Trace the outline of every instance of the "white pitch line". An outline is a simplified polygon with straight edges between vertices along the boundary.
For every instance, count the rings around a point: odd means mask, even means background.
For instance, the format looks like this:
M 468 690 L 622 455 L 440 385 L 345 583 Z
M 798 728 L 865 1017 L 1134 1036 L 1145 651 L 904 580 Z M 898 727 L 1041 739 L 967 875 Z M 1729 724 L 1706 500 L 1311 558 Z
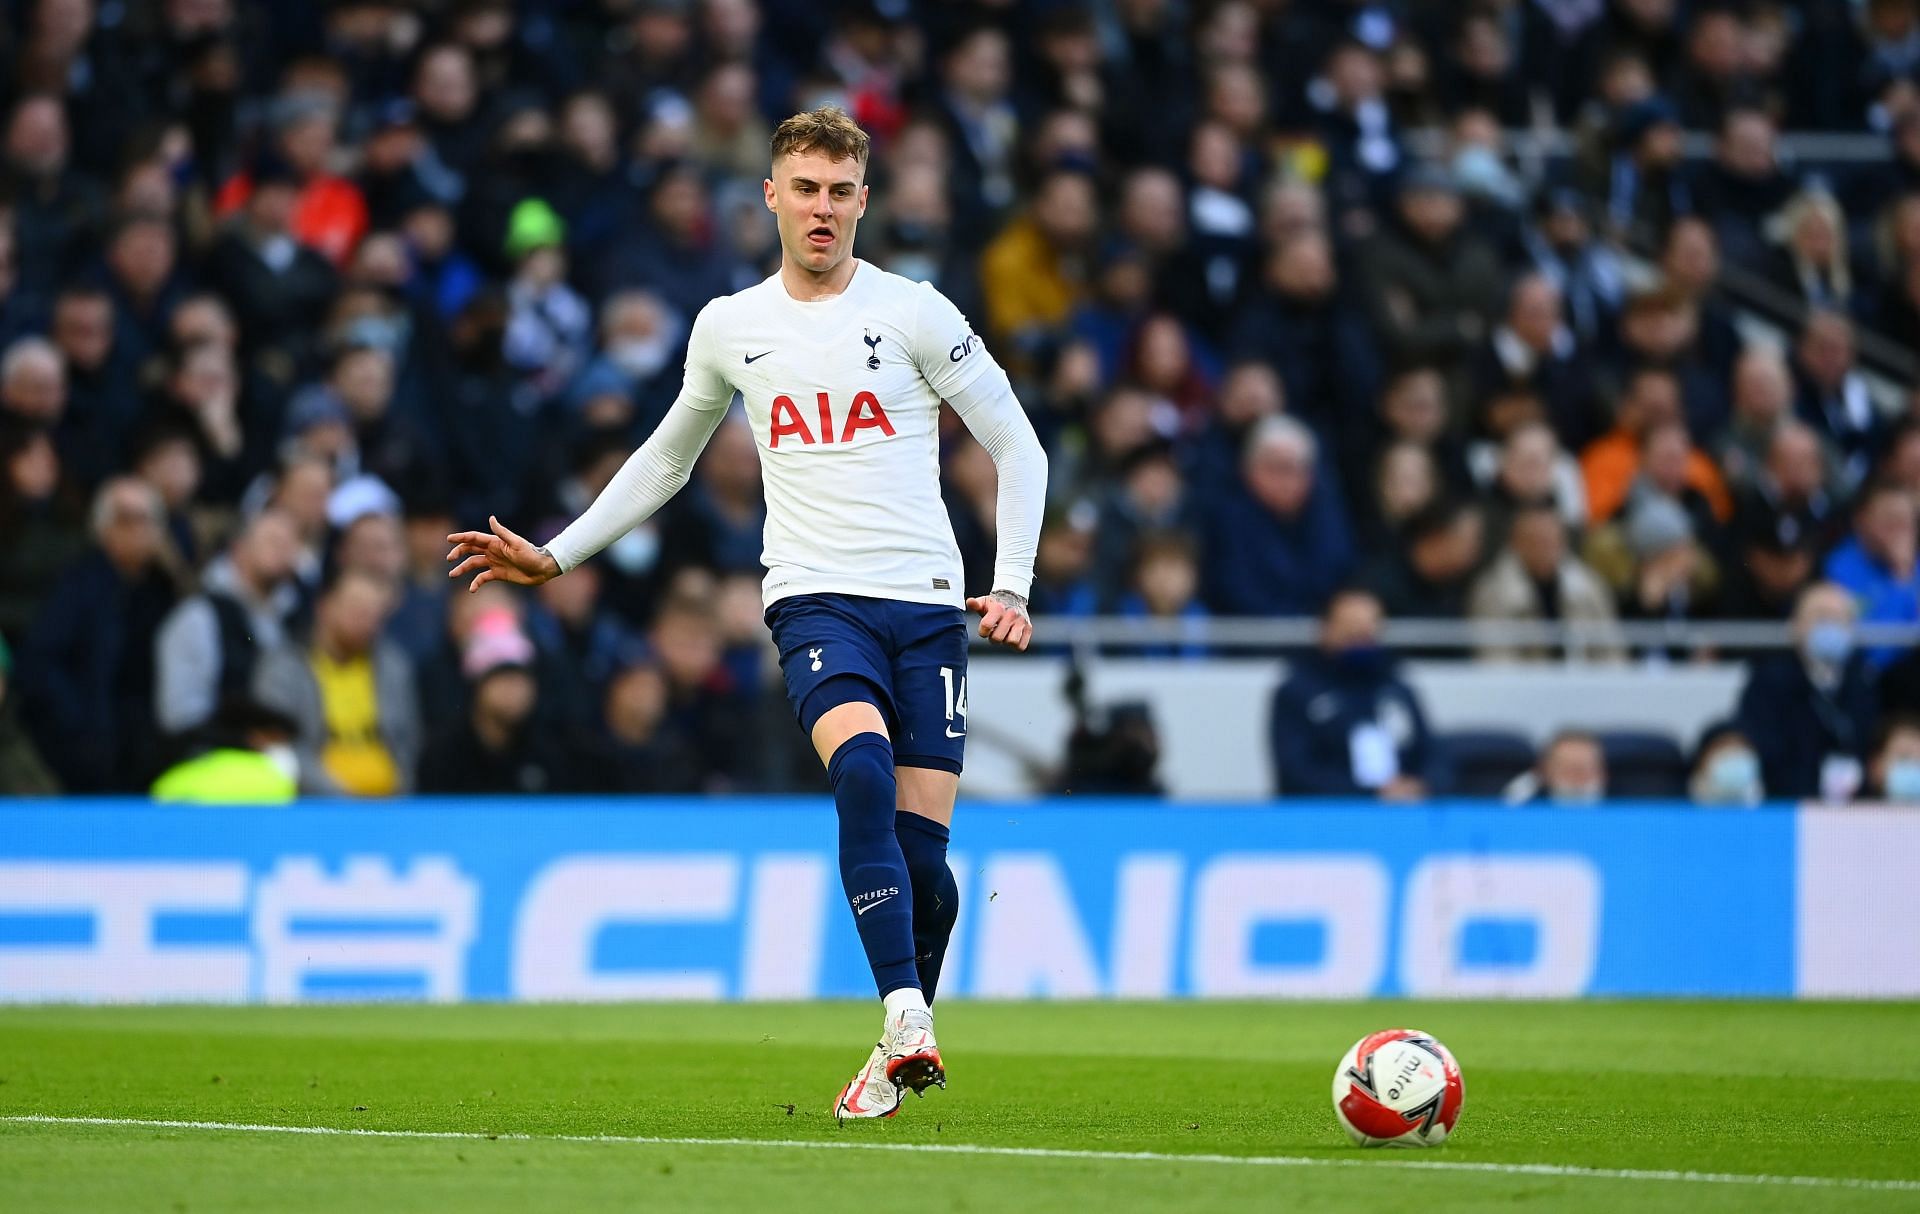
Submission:
M 1287 1168 L 1389 1168 L 1427 1171 L 1589 1179 L 1906 1192 L 1920 1192 L 1920 1181 L 1912 1180 L 1578 1167 L 1569 1165 L 1426 1160 L 1392 1157 L 1336 1158 L 1007 1147 L 964 1144 L 619 1135 L 551 1135 L 358 1128 L 32 1114 L 0 1116 L 0 1121 L 15 1123 L 422 1140 L 483 1140 L 811 1150 L 850 1150 L 1086 1161 L 1136 1161 L 1181 1164 L 1213 1164 Z

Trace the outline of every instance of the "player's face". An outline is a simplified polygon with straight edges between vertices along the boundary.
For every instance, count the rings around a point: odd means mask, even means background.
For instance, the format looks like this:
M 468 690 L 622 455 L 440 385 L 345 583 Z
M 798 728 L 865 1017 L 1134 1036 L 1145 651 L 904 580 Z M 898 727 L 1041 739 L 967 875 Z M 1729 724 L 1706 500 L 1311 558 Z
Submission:
M 788 154 L 773 166 L 773 175 L 764 184 L 766 205 L 774 213 L 786 258 L 816 275 L 833 269 L 851 254 L 857 222 L 866 208 L 868 194 L 863 167 L 856 159 L 833 160 L 821 152 Z

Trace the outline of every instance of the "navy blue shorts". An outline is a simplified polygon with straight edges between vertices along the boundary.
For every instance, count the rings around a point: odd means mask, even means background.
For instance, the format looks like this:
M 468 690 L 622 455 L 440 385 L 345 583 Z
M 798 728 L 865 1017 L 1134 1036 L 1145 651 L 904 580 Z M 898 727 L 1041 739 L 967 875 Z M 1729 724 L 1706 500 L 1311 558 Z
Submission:
M 802 728 L 809 734 L 823 713 L 846 702 L 869 702 L 878 707 L 887 723 L 897 765 L 961 772 L 966 727 L 967 626 L 964 611 L 951 607 L 837 594 L 795 596 L 775 603 L 764 615 L 778 649 L 789 698 Z

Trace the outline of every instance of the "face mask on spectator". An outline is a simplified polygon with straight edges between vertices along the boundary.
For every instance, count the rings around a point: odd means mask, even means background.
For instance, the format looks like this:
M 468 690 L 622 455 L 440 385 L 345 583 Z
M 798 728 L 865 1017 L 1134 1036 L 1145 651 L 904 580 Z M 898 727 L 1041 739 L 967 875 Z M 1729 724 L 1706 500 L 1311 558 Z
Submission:
M 608 561 L 622 573 L 631 576 L 638 576 L 652 569 L 660 554 L 661 544 L 658 531 L 652 527 L 643 525 L 621 537 L 605 550 Z
M 1806 643 L 1807 655 L 1816 661 L 1831 666 L 1844 665 L 1852 651 L 1853 643 L 1852 629 L 1849 625 L 1835 621 L 1824 621 L 1813 625 L 1809 630 Z
M 354 320 L 343 329 L 342 336 L 344 344 L 367 346 L 398 354 L 406 343 L 409 335 L 409 326 L 403 317 L 366 316 Z
M 290 780 L 297 782 L 299 778 L 299 760 L 295 748 L 289 743 L 275 743 L 264 748 L 262 754 L 272 765 Z
M 897 252 L 887 259 L 887 267 L 890 272 L 915 281 L 936 282 L 939 275 L 939 265 L 933 257 L 919 253 L 907 253 Z
M 671 351 L 668 343 L 663 339 L 644 338 L 623 340 L 612 345 L 607 351 L 609 359 L 630 377 L 643 380 L 651 378 L 667 364 Z
M 1356 677 L 1372 677 L 1383 673 L 1388 663 L 1388 656 L 1384 648 L 1376 643 L 1365 643 L 1337 650 L 1335 657 L 1336 663 L 1343 672 Z
M 1492 149 L 1477 145 L 1472 145 L 1459 149 L 1452 162 L 1453 176 L 1464 192 L 1514 206 L 1525 199 L 1525 190 Z
M 1604 791 L 1599 785 L 1563 785 L 1549 788 L 1549 799 L 1554 805 L 1569 806 L 1594 806 L 1599 804 L 1604 796 Z
M 1920 802 L 1920 760 L 1902 759 L 1890 762 L 1886 775 L 1884 792 L 1887 800 L 1903 802 Z
M 1696 786 L 1694 799 L 1700 803 L 1752 805 L 1761 799 L 1762 792 L 1758 759 L 1754 752 L 1743 748 L 1724 750 L 1713 757 Z

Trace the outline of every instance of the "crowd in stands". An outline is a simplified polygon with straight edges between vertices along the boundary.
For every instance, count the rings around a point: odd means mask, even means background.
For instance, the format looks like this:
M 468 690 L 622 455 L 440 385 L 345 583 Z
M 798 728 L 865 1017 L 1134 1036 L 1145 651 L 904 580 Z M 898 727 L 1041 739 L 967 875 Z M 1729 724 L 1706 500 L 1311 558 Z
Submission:
M 1588 622 L 1587 659 L 1628 656 L 1604 626 L 1624 619 L 1802 618 L 1811 586 L 1835 584 L 1859 620 L 1920 622 L 1915 526 L 1920 477 L 1920 9 L 1915 0 L 1034 0 L 550 0 L 0 0 L 0 635 L 10 646 L 0 757 L 70 791 L 132 791 L 211 748 L 260 754 L 303 791 L 730 790 L 819 784 L 781 699 L 759 616 L 759 466 L 744 422 L 724 424 L 680 500 L 586 566 L 530 594 L 448 592 L 444 536 L 493 516 L 544 540 L 587 504 L 673 399 L 689 324 L 704 303 L 771 273 L 779 251 L 761 196 L 771 124 L 802 106 L 842 104 L 875 136 L 859 255 L 953 297 L 1013 376 L 1054 469 L 1033 597 L 1039 614 L 1314 617 L 1356 585 L 1388 616 Z M 992 462 L 949 416 L 941 456 L 968 592 L 988 590 L 994 545 Z M 1372 740 L 1344 769 L 1389 796 L 1444 790 L 1444 759 Z M 1785 711 L 1741 718 L 1777 796 L 1805 775 L 1762 731 L 1804 731 Z M 1796 160 L 1782 131 L 1850 134 L 1875 154 L 1835 165 Z M 1856 693 L 1810 666 L 1763 676 L 1812 687 L 1820 726 Z M 1762 337 L 1740 283 L 1785 306 Z M 1841 655 L 1871 682 L 1897 655 Z M 1342 763 L 1294 743 L 1301 771 Z M 1852 721 L 1863 764 L 1880 724 Z M 1563 657 L 1490 642 L 1487 657 Z

